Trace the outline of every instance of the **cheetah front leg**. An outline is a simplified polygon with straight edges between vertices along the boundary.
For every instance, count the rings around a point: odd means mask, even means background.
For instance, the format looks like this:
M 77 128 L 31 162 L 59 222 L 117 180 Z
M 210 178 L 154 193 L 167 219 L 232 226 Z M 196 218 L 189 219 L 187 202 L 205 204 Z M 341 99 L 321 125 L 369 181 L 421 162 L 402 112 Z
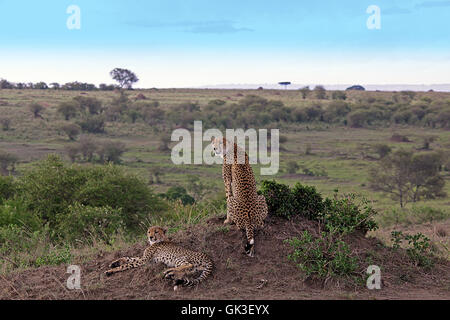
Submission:
M 226 195 L 227 203 L 227 217 L 225 221 L 224 220 L 224 224 L 231 224 L 233 221 L 231 217 L 232 211 L 229 209 L 230 205 L 230 200 L 233 196 L 232 176 L 231 165 L 225 164 L 224 163 L 222 170 L 223 178 L 225 186 Z
M 147 261 L 151 259 L 153 255 L 154 249 L 153 247 L 149 247 L 145 249 L 142 258 L 138 257 L 134 257 L 132 258 L 128 257 L 124 257 L 116 260 L 111 263 L 109 267 L 112 268 L 105 272 L 105 276 L 110 276 L 113 274 L 131 269 L 140 267 L 146 264 Z
M 268 208 L 265 197 L 262 195 L 258 195 L 257 199 L 257 203 L 256 210 L 257 210 L 255 218 L 255 226 L 259 228 L 263 228 L 264 226 L 264 221 L 268 214 Z

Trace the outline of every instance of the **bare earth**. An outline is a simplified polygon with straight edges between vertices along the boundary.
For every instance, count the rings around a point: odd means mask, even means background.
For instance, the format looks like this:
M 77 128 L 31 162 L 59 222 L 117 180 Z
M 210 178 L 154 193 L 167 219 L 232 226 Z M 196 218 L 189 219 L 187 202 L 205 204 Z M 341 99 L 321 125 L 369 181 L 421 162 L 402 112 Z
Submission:
M 82 265 L 81 290 L 69 290 L 65 287 L 68 276 L 66 270 L 67 266 L 45 267 L 29 270 L 0 277 L 0 299 L 168 299 L 247 299 L 251 300 L 294 299 L 450 299 L 450 261 L 437 259 L 433 270 L 426 271 L 413 265 L 403 251 L 395 252 L 385 247 L 376 238 L 366 238 L 361 235 L 355 235 L 348 239 L 352 250 L 358 257 L 361 269 L 360 279 L 370 263 L 381 267 L 382 277 L 382 290 L 368 290 L 363 281 L 352 285 L 345 279 L 331 279 L 325 284 L 320 280 L 306 279 L 293 263 L 287 260 L 287 256 L 292 250 L 283 240 L 297 236 L 306 229 L 317 235 L 318 225 L 314 222 L 300 218 L 291 221 L 272 217 L 267 219 L 265 228 L 256 235 L 256 258 L 249 258 L 243 254 L 243 237 L 241 232 L 232 228 L 228 231 L 223 230 L 223 219 L 213 218 L 204 225 L 199 225 L 173 235 L 173 240 L 186 247 L 204 251 L 214 260 L 216 266 L 213 276 L 194 289 L 186 288 L 174 292 L 170 283 L 162 279 L 160 273 L 165 266 L 152 264 L 142 268 L 117 274 L 107 278 L 103 274 L 111 261 L 122 256 L 140 256 L 147 244 L 143 243 L 119 252 L 109 253 L 100 253 L 96 259 Z

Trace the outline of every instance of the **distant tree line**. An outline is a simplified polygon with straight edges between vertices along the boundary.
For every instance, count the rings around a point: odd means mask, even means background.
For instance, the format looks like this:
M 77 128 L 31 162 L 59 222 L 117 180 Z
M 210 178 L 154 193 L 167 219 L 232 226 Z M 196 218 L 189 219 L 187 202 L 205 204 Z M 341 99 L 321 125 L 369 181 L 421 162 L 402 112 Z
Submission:
M 124 88 L 130 90 L 133 84 L 139 81 L 139 80 L 135 73 L 127 69 L 116 68 L 109 73 L 112 79 L 118 82 L 118 85 L 109 84 L 100 84 L 98 87 L 93 84 L 75 81 L 62 84 L 55 82 L 48 84 L 46 82 L 28 83 L 21 83 L 23 82 L 16 83 L 10 82 L 5 79 L 0 79 L 0 89 L 29 89 L 46 90 L 50 89 L 59 90 L 90 91 L 98 90 L 107 91 L 112 91 L 116 89 L 122 89 Z
M 16 83 L 10 82 L 4 79 L 0 79 L 0 89 L 16 89 L 23 90 L 27 89 L 44 90 L 61 90 L 84 91 L 93 91 L 97 90 L 106 91 L 112 91 L 121 86 L 110 84 L 101 84 L 97 87 L 96 85 L 88 83 L 78 82 L 78 81 L 61 84 L 55 82 L 48 84 L 45 82 L 31 83 L 33 82 L 25 83 Z

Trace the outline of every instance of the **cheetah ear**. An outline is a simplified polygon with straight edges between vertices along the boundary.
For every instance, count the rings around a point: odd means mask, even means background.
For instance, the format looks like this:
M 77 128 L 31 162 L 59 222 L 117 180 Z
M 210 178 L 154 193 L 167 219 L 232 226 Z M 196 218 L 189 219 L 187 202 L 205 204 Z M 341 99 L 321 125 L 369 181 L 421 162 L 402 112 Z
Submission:
M 167 227 L 163 227 L 162 229 L 165 235 L 167 233 L 168 229 Z

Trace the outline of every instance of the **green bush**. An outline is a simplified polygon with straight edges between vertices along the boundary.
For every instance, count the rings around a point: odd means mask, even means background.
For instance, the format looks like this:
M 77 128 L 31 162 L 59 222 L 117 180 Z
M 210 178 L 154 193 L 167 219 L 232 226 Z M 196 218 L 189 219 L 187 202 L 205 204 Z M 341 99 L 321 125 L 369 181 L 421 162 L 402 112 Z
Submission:
M 162 210 L 164 206 L 160 199 L 148 187 L 145 181 L 133 174 L 128 174 L 121 168 L 111 164 L 104 166 L 97 166 L 84 168 L 86 180 L 76 192 L 74 202 L 77 201 L 84 205 L 96 207 L 109 207 L 122 210 L 122 219 L 125 225 L 128 230 L 135 230 L 140 222 L 149 217 L 149 215 Z
M 325 224 L 328 229 L 334 228 L 341 233 L 350 233 L 356 230 L 360 230 L 364 233 L 375 230 L 379 227 L 377 225 L 373 218 L 376 212 L 372 207 L 367 199 L 364 198 L 358 199 L 355 194 L 350 194 L 341 198 L 338 198 L 337 193 L 333 199 L 326 199 L 324 206 L 324 209 L 321 215 L 321 219 Z
M 293 214 L 301 215 L 313 220 L 317 220 L 320 214 L 324 209 L 324 203 L 321 194 L 317 192 L 316 188 L 313 186 L 305 186 L 298 182 L 291 191 L 292 195 L 293 205 L 294 210 Z
M 0 175 L 0 205 L 4 203 L 7 199 L 12 198 L 16 191 L 16 184 L 13 177 L 9 176 L 4 177 Z
M 181 201 L 183 205 L 190 205 L 195 203 L 195 199 L 187 193 L 186 189 L 183 187 L 179 186 L 175 186 L 169 188 L 166 193 L 160 195 L 162 198 L 174 201 L 180 200 Z
M 309 276 L 315 276 L 322 279 L 326 279 L 333 276 L 346 276 L 353 275 L 359 267 L 356 257 L 353 257 L 347 244 L 341 240 L 336 238 L 330 233 L 323 232 L 320 237 L 315 239 L 308 231 L 304 231 L 299 238 L 295 237 L 286 241 L 294 250 L 287 258 L 297 264 L 297 267 Z
M 30 231 L 36 231 L 42 229 L 43 223 L 39 216 L 33 213 L 28 210 L 26 204 L 18 199 L 12 199 L 4 202 L 0 207 L 0 227 L 4 227 L 12 225 L 23 227 Z
M 83 132 L 91 133 L 95 134 L 100 133 L 104 133 L 105 131 L 105 120 L 103 116 L 101 115 L 97 115 L 95 116 L 91 116 L 80 122 L 79 124 Z
M 97 207 L 85 206 L 79 203 L 75 203 L 74 205 L 69 206 L 67 213 L 58 215 L 58 234 L 63 237 L 66 241 L 82 243 L 87 240 L 89 243 L 93 238 L 102 240 L 109 242 L 112 236 L 123 230 L 124 225 L 123 225 L 121 209 L 114 209 L 110 207 Z
M 261 188 L 260 193 L 265 196 L 268 207 L 269 214 L 288 218 L 293 214 L 295 209 L 294 204 L 293 196 L 290 190 L 289 186 L 272 181 L 264 180 L 261 184 Z
M 421 233 L 413 234 L 414 235 L 405 234 L 401 231 L 391 231 L 391 240 L 393 244 L 393 248 L 396 250 L 400 248 L 404 240 L 408 242 L 406 249 L 407 254 L 411 260 L 416 266 L 420 266 L 425 268 L 429 268 L 433 266 L 433 261 L 431 258 L 430 243 L 430 239 Z
M 147 186 L 145 182 L 134 175 L 125 173 L 123 169 L 113 165 L 94 166 L 66 165 L 58 156 L 50 155 L 46 160 L 38 163 L 36 167 L 24 175 L 19 182 L 20 196 L 26 204 L 28 209 L 36 214 L 53 227 L 58 223 L 56 217 L 68 213 L 69 207 L 77 202 L 86 206 L 97 207 L 110 207 L 114 209 L 122 209 L 122 219 L 127 229 L 132 230 L 136 229 L 140 221 L 148 217 L 152 212 L 160 210 L 164 207 L 162 203 Z
M 5 255 L 17 252 L 24 252 L 29 251 L 37 247 L 37 243 L 39 242 L 41 233 L 39 231 L 29 234 L 27 230 L 23 227 L 16 225 L 13 224 L 0 227 L 0 254 Z
M 336 193 L 332 199 L 329 198 L 323 199 L 320 193 L 312 186 L 305 186 L 300 183 L 298 183 L 291 189 L 286 185 L 271 181 L 263 180 L 260 192 L 265 196 L 268 206 L 269 214 L 289 218 L 296 215 L 303 216 L 311 220 L 322 222 L 328 228 L 335 228 L 340 232 L 350 232 L 354 230 L 360 230 L 364 232 L 377 229 L 377 225 L 373 219 L 376 212 L 365 198 L 359 199 L 356 195 L 352 194 L 340 197 Z
M 37 257 L 33 264 L 36 267 L 38 267 L 46 265 L 52 265 L 69 264 L 72 259 L 72 254 L 69 246 L 65 245 L 63 248 L 59 249 L 54 249 L 45 253 L 44 255 Z
M 290 174 L 295 174 L 299 168 L 299 166 L 297 162 L 293 161 L 288 161 L 286 165 L 286 171 Z

